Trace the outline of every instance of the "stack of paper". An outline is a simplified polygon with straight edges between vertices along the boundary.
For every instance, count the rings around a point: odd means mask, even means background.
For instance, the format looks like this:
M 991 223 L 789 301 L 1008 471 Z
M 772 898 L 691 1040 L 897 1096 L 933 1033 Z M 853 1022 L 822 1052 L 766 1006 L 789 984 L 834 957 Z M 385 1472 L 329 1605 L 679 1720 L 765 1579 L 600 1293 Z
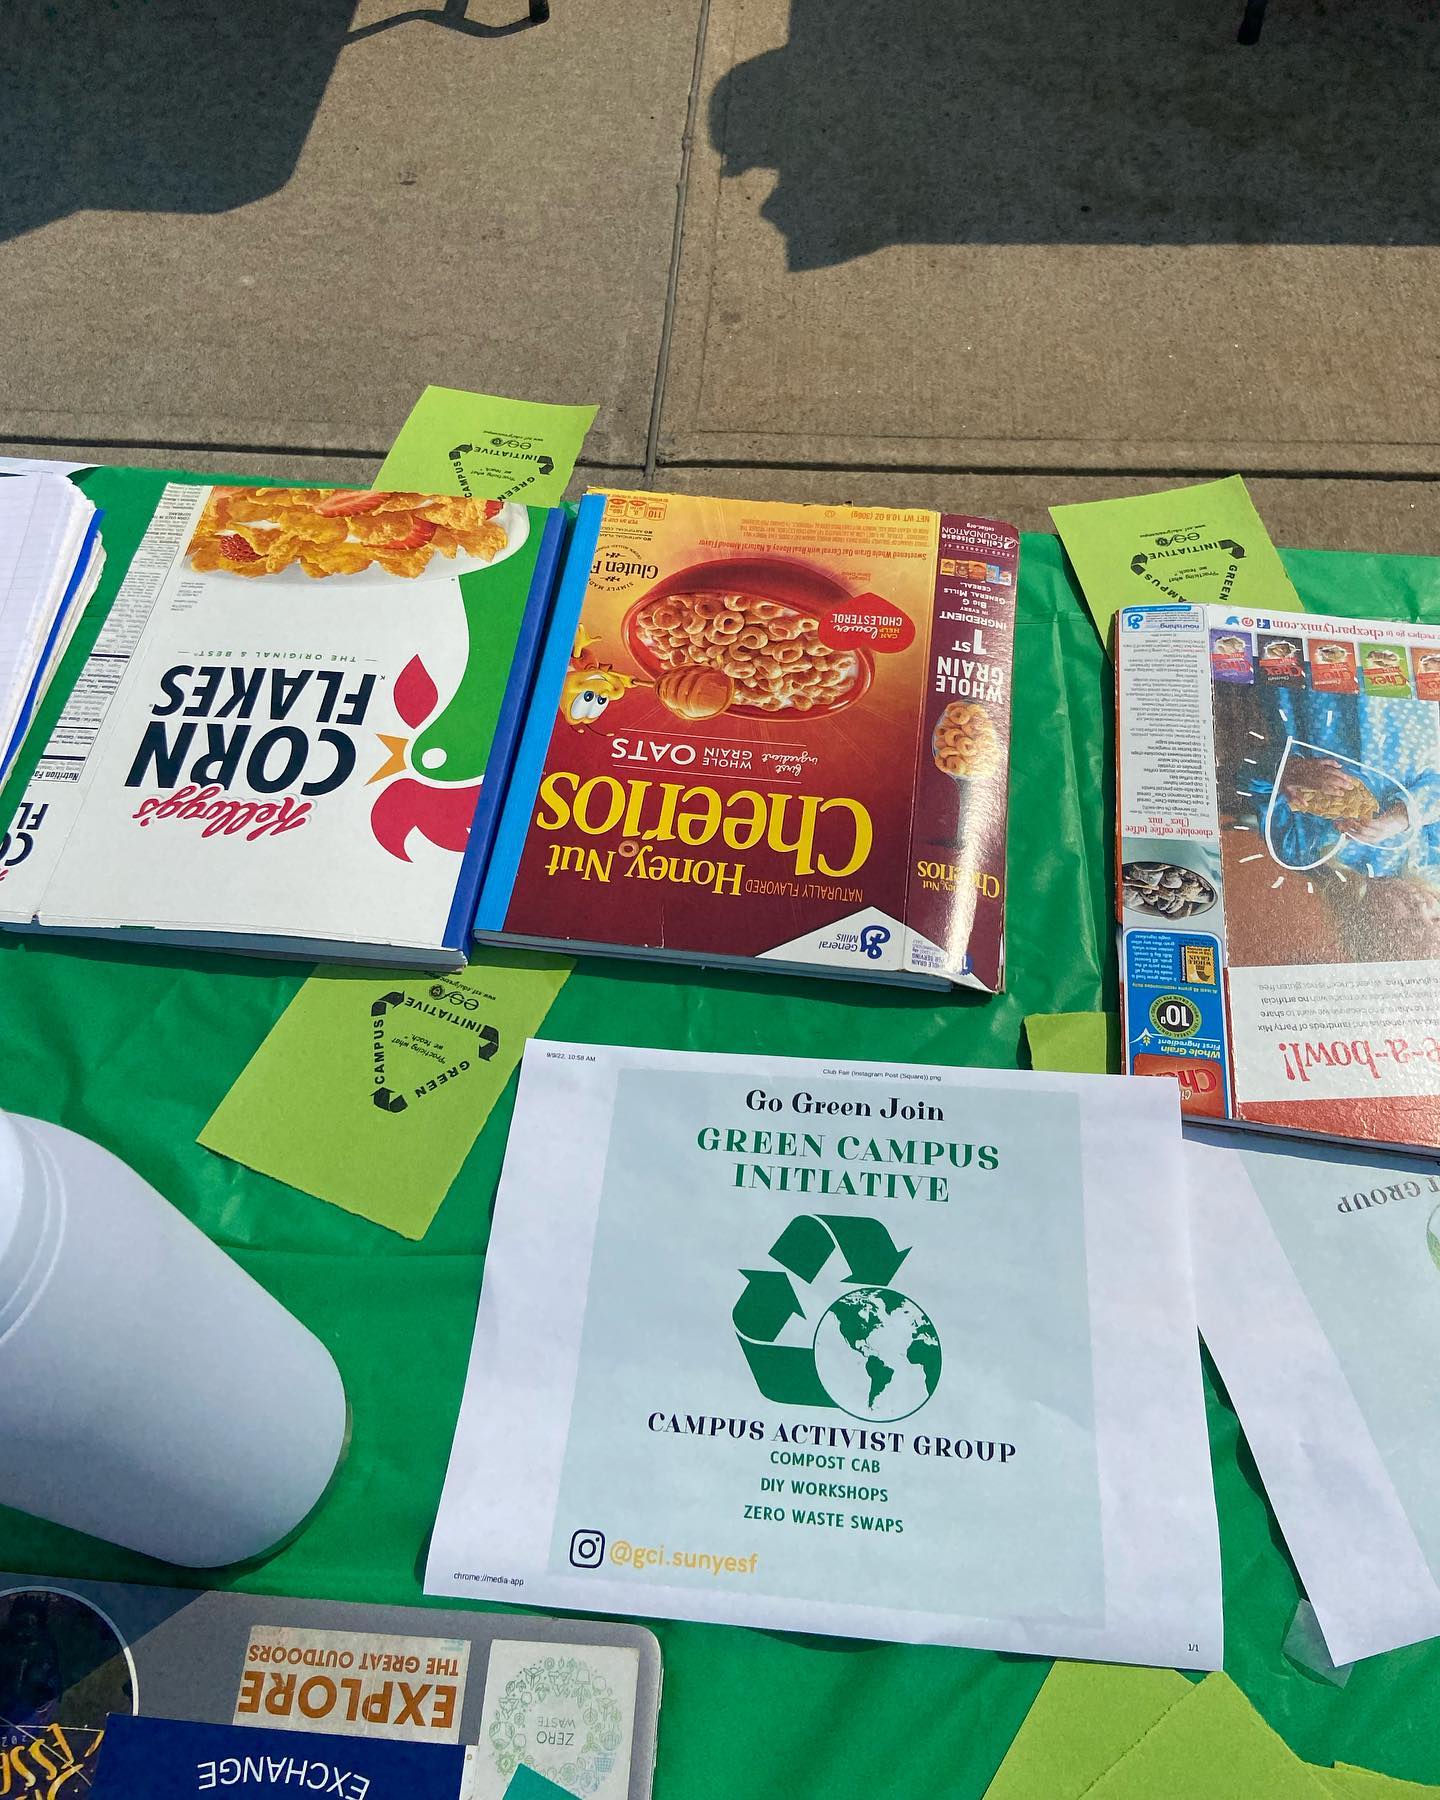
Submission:
M 1308 1598 L 1324 1649 L 1302 1627 L 1286 1647 L 1293 1660 L 1331 1675 L 1358 1660 L 1440 1635 L 1440 1506 L 1436 1454 L 1440 1386 L 1428 1372 L 1440 1365 L 1440 1310 L 1435 1306 L 1440 1255 L 1440 1171 L 1433 1163 L 1377 1157 L 1350 1147 L 1236 1140 L 1232 1134 L 1185 1126 L 1191 1246 L 1199 1327 L 1237 1411 Z M 1113 1057 L 1117 1022 L 1113 1014 L 1032 1015 L 1025 1023 L 1035 1069 L 1100 1072 Z
M 47 684 L 98 581 L 103 559 L 96 509 L 66 477 L 52 472 L 0 480 L 0 781 L 8 772 Z

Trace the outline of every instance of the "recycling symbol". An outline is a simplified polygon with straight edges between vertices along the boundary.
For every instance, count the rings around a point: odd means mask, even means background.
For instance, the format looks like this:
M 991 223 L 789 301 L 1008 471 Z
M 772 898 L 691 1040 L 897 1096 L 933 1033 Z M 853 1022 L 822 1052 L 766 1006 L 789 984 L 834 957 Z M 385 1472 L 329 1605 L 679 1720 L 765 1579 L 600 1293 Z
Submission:
M 533 440 L 493 437 L 489 441 L 493 447 L 502 448 L 508 447 L 517 452 L 515 460 L 534 460 L 541 475 L 550 475 L 554 468 L 554 461 L 548 454 L 530 452 L 523 447 Z M 448 457 L 454 465 L 458 476 L 462 457 L 475 452 L 477 446 L 468 443 L 455 446 L 448 453 Z
M 406 1006 L 406 996 L 402 991 L 392 990 L 378 997 L 370 1006 L 370 1015 L 373 1022 L 371 1044 L 372 1102 L 378 1108 L 389 1113 L 401 1113 L 407 1109 L 407 1099 L 388 1085 L 387 1068 L 388 1048 L 385 1023 L 387 1011 Z M 497 1029 L 488 1023 L 473 1027 L 476 1038 L 472 1053 L 478 1061 L 488 1061 L 496 1054 L 501 1044 Z M 432 995 L 443 994 L 443 989 L 431 988 Z M 417 1091 L 417 1097 L 424 1097 L 424 1089 Z M 464 1069 L 469 1063 L 463 1062 L 459 1066 Z
M 778 1403 L 827 1407 L 842 1406 L 820 1379 L 814 1344 L 777 1342 L 792 1317 L 806 1318 L 806 1310 L 791 1277 L 809 1287 L 837 1254 L 845 1266 L 844 1282 L 857 1285 L 859 1299 L 876 1292 L 913 1309 L 914 1304 L 887 1288 L 910 1251 L 896 1247 L 884 1225 L 871 1218 L 827 1215 L 802 1215 L 790 1221 L 768 1253 L 779 1269 L 740 1269 L 747 1283 L 731 1314 L 737 1338 L 761 1394 Z M 821 1325 L 836 1308 L 844 1307 L 853 1295 L 845 1295 L 821 1317 Z
M 397 1113 L 406 1110 L 407 1103 L 404 1096 L 396 1093 L 385 1084 L 385 1051 L 382 1026 L 377 1023 L 374 1038 L 375 1086 L 372 1096 L 373 1104 L 382 1110 Z M 398 991 L 391 991 L 373 1002 L 370 1009 L 372 1018 L 380 1022 L 390 1007 L 403 1005 L 405 995 Z
M 1133 574 L 1144 577 L 1159 586 L 1164 586 L 1156 577 L 1146 574 L 1151 555 L 1145 552 L 1137 552 L 1131 557 L 1130 567 Z M 1233 564 L 1237 564 L 1245 558 L 1246 553 L 1244 547 L 1237 541 L 1229 538 L 1215 540 L 1215 548 L 1225 551 L 1230 557 Z M 1236 571 L 1232 567 L 1231 580 Z

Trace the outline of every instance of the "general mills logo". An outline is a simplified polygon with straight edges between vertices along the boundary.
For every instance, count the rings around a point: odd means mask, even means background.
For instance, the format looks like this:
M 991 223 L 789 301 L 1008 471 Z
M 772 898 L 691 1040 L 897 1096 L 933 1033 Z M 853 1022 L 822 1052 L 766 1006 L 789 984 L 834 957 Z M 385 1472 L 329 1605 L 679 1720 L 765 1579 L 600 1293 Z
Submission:
M 580 1528 L 573 1532 L 568 1557 L 572 1566 L 582 1569 L 594 1569 L 600 1566 L 604 1557 L 606 1542 L 605 1533 L 589 1528 Z
M 871 925 L 862 929 L 859 935 L 859 948 L 867 958 L 874 960 L 881 957 L 885 945 L 890 941 L 891 935 L 889 928 L 881 925 Z

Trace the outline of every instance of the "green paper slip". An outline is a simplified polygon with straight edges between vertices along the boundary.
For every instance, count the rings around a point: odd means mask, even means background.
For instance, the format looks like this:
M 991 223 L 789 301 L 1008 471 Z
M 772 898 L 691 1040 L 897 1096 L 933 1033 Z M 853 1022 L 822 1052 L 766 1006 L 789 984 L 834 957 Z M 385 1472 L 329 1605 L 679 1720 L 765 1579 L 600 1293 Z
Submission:
M 1339 1795 L 1342 1800 L 1431 1800 L 1440 1793 L 1440 1788 L 1384 1775 L 1373 1771 L 1344 1764 L 1337 1764 L 1333 1768 L 1316 1770 L 1333 1796 Z
M 324 970 L 307 980 L 200 1134 L 201 1145 L 414 1240 L 424 1235 L 476 1137 L 573 965 L 564 958 L 497 952 L 478 957 L 464 971 L 444 976 L 400 976 L 377 970 Z
M 1089 1800 L 1252 1800 L 1334 1800 L 1319 1771 L 1300 1760 L 1258 1714 L 1241 1691 L 1224 1674 L 1211 1674 L 1164 1714 L 1136 1746 L 1085 1792 Z
M 1151 494 L 1051 507 L 1050 513 L 1080 583 L 1086 605 L 1107 645 L 1113 617 L 1123 605 L 1232 604 L 1240 611 L 1299 612 L 1304 609 L 1239 474 L 1220 480 Z
M 1176 1671 L 1060 1661 L 1054 1664 L 986 1794 L 986 1800 L 1079 1800 L 1107 1770 L 1119 1762 L 1164 1715 L 1193 1691 L 1192 1684 Z
M 573 1800 L 572 1791 L 561 1786 L 524 1764 L 518 1764 L 505 1791 L 504 1800 Z
M 515 400 L 429 385 L 416 403 L 374 479 L 374 487 L 429 493 L 451 493 L 545 505 L 559 504 L 597 409 L 593 406 L 565 406 Z
M 1295 1756 L 1228 1677 L 1214 1673 L 1197 1685 L 1170 1670 L 1061 1661 L 1053 1665 L 984 1800 L 1158 1800 L 1323 1800 L 1422 1800 L 1439 1790 L 1345 1765 L 1318 1769 Z
M 1024 1022 L 1033 1068 L 1038 1071 L 1081 1073 L 1117 1072 L 1121 1062 L 1118 1015 L 1095 1012 L 1070 1013 L 1029 1015 Z

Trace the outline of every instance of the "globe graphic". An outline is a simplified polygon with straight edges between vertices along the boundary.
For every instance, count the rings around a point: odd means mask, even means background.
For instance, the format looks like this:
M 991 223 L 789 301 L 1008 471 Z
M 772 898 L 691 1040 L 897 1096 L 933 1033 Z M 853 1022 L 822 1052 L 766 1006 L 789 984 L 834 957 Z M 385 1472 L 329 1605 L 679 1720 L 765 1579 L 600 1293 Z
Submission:
M 839 1408 L 857 1418 L 892 1422 L 910 1415 L 929 1400 L 938 1385 L 942 1356 L 940 1341 L 932 1320 L 912 1299 L 888 1287 L 868 1286 L 848 1290 L 821 1315 L 814 1337 L 815 1367 L 822 1387 Z

